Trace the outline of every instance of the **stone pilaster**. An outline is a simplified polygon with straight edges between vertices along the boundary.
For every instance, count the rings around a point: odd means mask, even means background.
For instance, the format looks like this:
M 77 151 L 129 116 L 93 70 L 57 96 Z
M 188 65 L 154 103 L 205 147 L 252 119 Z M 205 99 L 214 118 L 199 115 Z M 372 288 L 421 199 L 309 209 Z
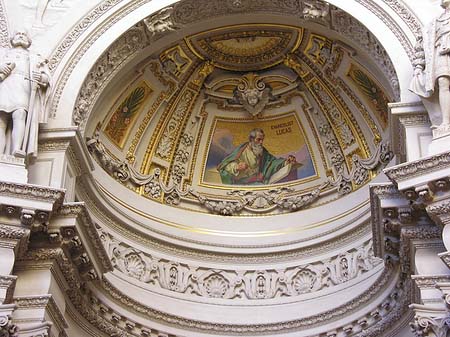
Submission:
M 395 155 L 399 158 L 401 162 L 415 160 L 427 155 L 428 147 L 432 138 L 431 123 L 426 110 L 422 103 L 417 102 L 411 103 L 389 103 L 391 122 L 391 135 L 392 147 Z

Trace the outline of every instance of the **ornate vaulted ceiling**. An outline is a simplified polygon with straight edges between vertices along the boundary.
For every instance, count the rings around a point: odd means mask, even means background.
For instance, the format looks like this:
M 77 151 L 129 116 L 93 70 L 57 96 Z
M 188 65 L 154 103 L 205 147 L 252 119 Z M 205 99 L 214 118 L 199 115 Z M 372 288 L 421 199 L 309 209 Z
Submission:
M 279 214 L 327 204 L 366 185 L 390 159 L 386 136 L 388 117 L 387 103 L 394 99 L 396 88 L 391 87 L 385 71 L 345 42 L 311 27 L 282 24 L 253 23 L 221 26 L 185 35 L 177 31 L 179 39 L 169 43 L 138 62 L 122 77 L 120 86 L 111 84 L 97 108 L 87 133 L 89 146 L 103 168 L 116 180 L 147 200 L 193 211 L 225 215 Z M 111 60 L 146 38 L 149 30 L 148 24 L 132 28 L 108 55 Z M 262 129 L 264 154 L 256 157 L 249 141 L 253 129 L 253 136 Z M 177 30 L 171 26 L 166 30 Z

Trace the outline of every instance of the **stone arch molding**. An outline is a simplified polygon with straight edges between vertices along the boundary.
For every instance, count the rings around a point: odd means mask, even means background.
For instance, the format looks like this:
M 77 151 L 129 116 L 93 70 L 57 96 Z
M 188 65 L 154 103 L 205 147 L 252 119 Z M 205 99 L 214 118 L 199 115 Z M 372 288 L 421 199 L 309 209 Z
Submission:
M 75 110 L 74 124 L 82 124 L 82 120 L 87 120 L 96 97 L 87 101 L 77 101 L 78 94 L 92 74 L 93 68 L 100 57 L 104 54 L 113 46 L 116 39 L 143 20 L 168 7 L 172 7 L 183 2 L 168 0 L 159 1 L 141 0 L 137 1 L 123 0 L 109 0 L 101 3 L 83 18 L 80 22 L 66 37 L 55 50 L 50 59 L 50 65 L 55 76 L 56 81 L 52 111 L 52 115 L 56 117 L 55 126 L 62 126 L 71 123 L 70 119 Z M 413 13 L 399 1 L 391 0 L 384 0 L 382 6 L 371 0 L 329 0 L 328 3 L 341 9 L 359 21 L 380 41 L 394 65 L 398 80 L 400 101 L 405 102 L 418 100 L 415 96 L 407 90 L 412 72 L 411 60 L 416 37 L 420 31 L 420 24 Z M 239 10 L 238 6 L 244 6 L 245 2 L 229 0 L 226 5 L 230 12 Z M 153 43 L 155 34 L 151 32 L 148 43 Z M 265 0 L 252 0 L 247 2 L 260 2 L 263 7 Z M 75 115 L 80 108 L 86 110 L 80 115 Z M 298 3 L 303 1 L 292 1 L 290 3 Z

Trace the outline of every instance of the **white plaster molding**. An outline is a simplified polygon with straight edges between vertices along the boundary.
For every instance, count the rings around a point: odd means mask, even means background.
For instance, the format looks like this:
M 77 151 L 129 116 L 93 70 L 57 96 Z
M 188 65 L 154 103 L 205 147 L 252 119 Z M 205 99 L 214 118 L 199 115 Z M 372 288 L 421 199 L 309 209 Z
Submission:
M 372 241 L 365 242 L 362 246 L 329 258 L 324 261 L 311 262 L 306 265 L 293 266 L 288 268 L 277 267 L 273 266 L 270 270 L 265 270 L 260 267 L 256 270 L 242 269 L 221 269 L 176 262 L 149 255 L 118 241 L 103 231 L 101 237 L 114 267 L 124 274 L 150 286 L 180 293 L 209 298 L 240 299 L 257 299 L 285 298 L 318 291 L 338 285 L 359 277 L 368 272 L 381 263 L 381 259 L 375 258 L 372 252 Z
M 401 164 L 385 169 L 384 172 L 388 177 L 392 181 L 398 186 L 399 190 L 403 191 L 409 188 L 424 184 L 431 180 L 437 180 L 441 178 L 445 178 L 450 175 L 450 152 L 445 152 L 440 154 L 430 156 L 414 161 Z
M 8 28 L 8 21 L 4 3 L 3 4 L 3 0 L 1 0 L 0 3 L 0 46 L 4 48 L 6 48 L 10 46 L 10 36 Z
M 26 184 L 17 184 L 0 181 L 0 190 L 1 196 L 8 196 L 13 198 L 22 199 L 26 199 L 35 200 L 39 202 L 55 204 L 56 203 L 61 202 L 64 195 L 64 191 L 60 189 L 49 188 L 42 186 Z
M 349 302 L 334 310 L 329 311 L 300 320 L 254 325 L 250 324 L 246 325 L 216 324 L 211 322 L 199 321 L 184 318 L 161 312 L 130 298 L 117 289 L 106 280 L 103 283 L 103 289 L 116 301 L 118 301 L 127 307 L 132 312 L 138 312 L 153 321 L 158 321 L 165 324 L 173 324 L 178 328 L 184 329 L 185 333 L 189 336 L 194 336 L 203 335 L 208 331 L 214 331 L 215 334 L 232 333 L 248 334 L 251 333 L 274 333 L 281 334 L 286 333 L 300 329 L 307 329 L 335 319 L 341 315 L 346 313 L 350 310 L 354 310 L 358 306 L 368 304 L 363 304 L 373 295 L 372 291 L 378 292 L 380 288 L 382 288 L 387 276 L 390 272 L 388 271 L 383 273 L 370 289 L 359 297 Z M 387 293 L 386 299 L 379 304 L 376 309 L 365 309 L 369 311 L 357 320 L 358 323 L 353 323 L 352 328 L 354 332 L 360 331 L 364 328 L 364 333 L 370 333 L 366 336 L 379 336 L 379 331 L 386 331 L 387 324 L 392 324 L 391 317 L 397 319 L 404 315 L 410 296 L 400 287 L 396 287 L 391 293 Z M 124 313 L 119 314 L 115 314 L 111 304 L 103 303 L 99 300 L 94 307 L 95 312 L 97 312 L 96 317 L 102 317 L 108 320 L 114 320 L 113 316 L 123 317 Z M 338 327 L 338 330 L 343 332 L 348 329 L 348 325 Z M 398 298 L 404 300 L 403 305 L 397 302 Z M 96 295 L 91 292 L 91 298 Z M 194 334 L 187 332 L 192 330 Z M 407 285 L 404 289 L 409 289 Z
M 54 325 L 58 328 L 58 331 L 62 331 L 68 327 L 68 323 L 63 314 L 57 305 L 51 294 L 44 295 L 24 296 L 14 297 L 14 302 L 16 305 L 18 310 L 25 309 L 23 310 L 32 309 L 41 309 L 48 310 L 50 316 Z
M 103 246 L 92 219 L 89 214 L 85 205 L 81 202 L 74 203 L 64 203 L 55 215 L 54 222 L 62 222 L 65 220 L 70 222 L 68 223 L 75 225 L 77 229 L 85 238 L 90 238 L 83 243 L 88 247 L 90 247 L 89 252 L 94 259 L 99 261 L 100 270 L 98 271 L 102 274 L 105 272 L 112 270 L 112 266 L 108 256 Z M 72 239 L 77 233 L 73 233 L 67 238 Z M 70 223 L 71 218 L 77 222 L 77 223 Z M 64 232 L 64 225 L 59 228 Z
M 415 284 L 421 289 L 435 289 L 438 284 L 448 282 L 450 281 L 450 275 L 411 275 L 412 280 L 414 280 Z
M 431 218 L 438 224 L 444 226 L 450 224 L 450 200 L 446 199 L 435 202 L 434 202 L 427 206 L 426 209 Z
M 57 60 L 62 58 L 63 54 L 70 48 L 72 43 L 77 40 L 79 36 L 83 34 L 85 29 L 89 28 L 92 23 L 96 21 L 97 18 L 101 17 L 101 13 L 113 8 L 117 5 L 119 5 L 119 1 L 112 1 L 107 4 L 101 5 L 94 10 L 83 19 L 84 24 L 81 24 L 69 34 L 69 38 L 65 41 L 57 48 L 58 52 L 55 54 L 60 55 L 50 62 L 55 64 L 59 62 Z M 63 77 L 57 86 L 55 97 L 55 107 L 58 105 L 59 97 L 61 96 L 63 88 L 76 64 L 83 55 L 79 55 L 71 60 L 72 64 L 66 67 Z M 121 14 L 116 13 L 116 22 L 118 17 L 123 17 L 132 12 L 136 7 L 141 6 L 146 2 L 144 1 L 131 8 L 123 6 L 119 13 Z M 389 31 L 392 29 L 397 32 L 397 38 L 401 32 L 395 24 L 391 24 L 396 20 L 391 19 L 390 23 L 388 22 Z M 89 48 L 89 44 L 94 43 L 97 39 L 98 36 L 88 39 L 88 44 L 80 48 L 83 52 Z M 378 18 L 390 17 L 387 13 L 383 13 L 383 10 L 377 7 Z M 406 21 L 414 21 L 414 17 L 409 17 Z M 110 26 L 115 23 L 110 21 L 105 24 Z M 404 6 L 402 16 L 405 17 L 405 11 L 407 12 Z M 402 37 L 402 41 L 408 41 L 408 38 Z M 103 28 L 96 31 L 103 31 Z M 341 4 L 336 2 L 336 6 Z M 347 6 L 344 6 L 346 10 L 348 10 Z M 56 107 L 52 110 L 56 112 Z M 350 11 L 351 14 L 356 14 L 351 11 Z M 173 17 L 177 17 L 175 13 Z M 363 4 L 369 6 L 368 4 Z

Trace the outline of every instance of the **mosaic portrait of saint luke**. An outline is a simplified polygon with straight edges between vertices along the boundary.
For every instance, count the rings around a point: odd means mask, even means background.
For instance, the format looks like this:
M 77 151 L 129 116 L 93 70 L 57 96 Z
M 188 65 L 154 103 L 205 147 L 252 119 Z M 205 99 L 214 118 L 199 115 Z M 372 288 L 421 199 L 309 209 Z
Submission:
M 213 135 L 208 154 L 204 178 L 204 182 L 226 185 L 266 185 L 283 183 L 315 175 L 314 166 L 296 117 L 292 114 L 284 117 L 256 123 L 242 121 L 216 121 Z

